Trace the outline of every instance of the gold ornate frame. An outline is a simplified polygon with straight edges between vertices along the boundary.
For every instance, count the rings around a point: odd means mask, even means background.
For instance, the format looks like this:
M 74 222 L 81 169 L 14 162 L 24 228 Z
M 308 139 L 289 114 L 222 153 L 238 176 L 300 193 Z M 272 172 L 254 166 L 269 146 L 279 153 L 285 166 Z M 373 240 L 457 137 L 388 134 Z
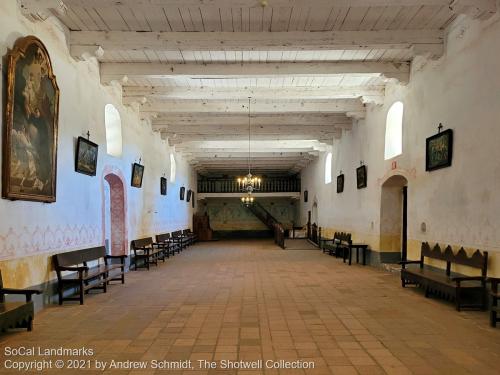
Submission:
M 24 200 L 46 202 L 56 202 L 57 162 L 58 119 L 59 113 L 59 90 L 53 70 L 49 54 L 45 46 L 39 39 L 34 36 L 27 36 L 16 41 L 13 50 L 9 51 L 7 58 L 7 95 L 5 115 L 5 123 L 3 145 L 2 191 L 2 197 L 13 200 Z M 53 86 L 54 92 L 54 117 L 52 127 L 53 131 L 52 138 L 53 142 L 50 146 L 52 148 L 51 173 L 52 171 L 51 191 L 51 195 L 41 195 L 26 193 L 13 192 L 11 182 L 11 164 L 12 132 L 14 121 L 15 77 L 16 73 L 16 66 L 19 59 L 25 57 L 26 50 L 33 44 L 37 45 L 42 52 L 43 56 L 47 63 L 47 76 Z

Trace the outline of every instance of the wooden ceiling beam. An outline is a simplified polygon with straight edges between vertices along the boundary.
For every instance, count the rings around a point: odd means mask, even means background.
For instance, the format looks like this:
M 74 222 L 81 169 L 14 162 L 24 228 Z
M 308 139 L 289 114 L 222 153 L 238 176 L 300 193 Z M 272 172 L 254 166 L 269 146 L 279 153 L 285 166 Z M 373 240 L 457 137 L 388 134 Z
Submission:
M 350 75 L 362 77 L 378 77 L 382 76 L 388 79 L 396 79 L 404 83 L 408 82 L 410 69 L 410 64 L 406 62 L 380 62 L 346 61 L 341 62 L 301 63 L 255 63 L 233 64 L 193 64 L 131 63 L 100 63 L 101 83 L 107 84 L 113 81 L 120 81 L 125 87 L 130 79 L 147 79 L 177 77 L 184 77 L 198 79 L 222 79 L 263 77 L 267 78 L 300 77 L 324 77 Z
M 350 112 L 363 113 L 365 108 L 361 101 L 353 99 L 336 99 L 332 100 L 323 100 L 311 101 L 307 100 L 287 101 L 258 101 L 251 104 L 251 113 L 261 113 L 266 114 L 291 112 L 296 113 L 310 112 L 319 113 L 343 113 Z M 198 100 L 182 100 L 180 101 L 171 101 L 149 102 L 143 104 L 140 108 L 142 112 L 169 113 L 221 113 L 244 114 L 248 113 L 248 104 L 243 101 Z
M 256 126 L 281 125 L 300 125 L 307 126 L 309 125 L 352 124 L 352 120 L 341 113 L 326 114 L 322 113 L 311 113 L 303 112 L 301 113 L 293 112 L 288 113 L 274 114 L 251 114 L 251 125 Z M 190 126 L 205 125 L 235 125 L 248 124 L 248 113 L 234 114 L 226 114 L 210 113 L 194 114 L 190 113 L 172 114 L 164 113 L 156 117 L 153 121 L 153 128 L 162 128 L 169 124 Z
M 127 104 L 134 101 L 141 102 L 149 98 L 160 99 L 184 100 L 199 99 L 215 99 L 222 100 L 226 99 L 241 100 L 250 97 L 254 99 L 266 100 L 277 99 L 283 100 L 304 99 L 317 99 L 362 98 L 368 100 L 383 100 L 385 90 L 383 86 L 359 86 L 305 87 L 294 87 L 272 88 L 268 87 L 250 88 L 234 88 L 226 87 L 222 88 L 206 87 L 173 87 L 159 86 L 153 87 L 131 86 L 125 86 L 123 89 L 124 103 Z
M 107 51 L 176 51 L 180 50 L 193 51 L 274 51 L 336 50 L 407 49 L 418 46 L 420 51 L 425 50 L 426 45 L 430 47 L 430 51 L 435 54 L 437 45 L 442 50 L 444 39 L 444 31 L 440 30 L 404 30 L 352 31 L 321 31 L 317 32 L 305 31 L 275 32 L 153 32 L 117 31 L 71 31 L 70 36 L 70 43 L 71 53 L 76 59 L 85 54 L 95 55 L 98 50 L 105 55 Z

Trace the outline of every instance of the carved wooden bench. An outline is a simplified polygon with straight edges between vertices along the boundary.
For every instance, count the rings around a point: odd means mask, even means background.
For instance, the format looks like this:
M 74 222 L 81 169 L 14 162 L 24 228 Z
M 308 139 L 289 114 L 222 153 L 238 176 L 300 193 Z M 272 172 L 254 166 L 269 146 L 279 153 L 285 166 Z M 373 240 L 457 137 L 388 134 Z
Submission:
M 500 283 L 500 278 L 489 278 L 488 281 L 491 282 L 492 286 L 491 292 L 490 292 L 492 300 L 491 310 L 490 315 L 490 320 L 491 326 L 496 327 L 496 323 L 500 321 L 500 307 L 499 303 L 500 297 L 500 292 L 498 287 Z
M 126 255 L 106 255 L 106 248 L 103 246 L 84 249 L 56 254 L 53 257 L 54 265 L 58 280 L 58 287 L 59 305 L 62 305 L 64 300 L 78 300 L 82 306 L 84 302 L 84 294 L 94 289 L 101 289 L 105 294 L 107 290 L 107 285 L 111 281 L 120 281 L 123 285 L 125 281 L 125 261 Z M 79 292 L 79 297 L 64 297 L 65 286 L 76 287 Z M 112 263 L 112 260 L 119 260 L 119 263 Z M 74 271 L 67 274 L 62 273 L 66 271 Z M 89 265 L 95 261 L 96 265 Z
M 341 256 L 345 259 L 345 255 L 349 253 L 349 250 L 352 243 L 351 238 L 351 234 L 343 232 L 335 232 L 334 237 L 330 240 L 322 240 L 322 250 L 325 254 L 326 251 L 331 256 L 335 255 L 337 258 Z
M 8 329 L 21 328 L 27 328 L 28 331 L 32 331 L 32 325 L 34 317 L 34 306 L 32 300 L 32 294 L 41 294 L 41 290 L 31 289 L 18 289 L 4 288 L 1 271 L 0 272 L 0 332 L 4 332 Z M 26 301 L 24 302 L 5 302 L 5 295 L 7 294 L 25 295 Z
M 171 238 L 170 233 L 163 233 L 165 234 L 160 234 L 156 235 L 156 242 L 159 246 L 163 246 L 166 254 L 167 258 L 171 255 L 174 256 L 177 251 L 178 254 L 181 250 L 180 245 Z
M 471 257 L 468 256 L 463 248 L 462 248 L 455 254 L 450 246 L 447 246 L 443 252 L 437 243 L 432 249 L 427 242 L 422 243 L 420 260 L 416 261 L 402 261 L 401 278 L 402 286 L 404 287 L 409 284 L 420 286 L 425 290 L 425 296 L 427 297 L 431 294 L 437 295 L 449 299 L 454 299 L 458 312 L 462 308 L 474 308 L 485 309 L 486 305 L 486 279 L 487 271 L 488 253 L 477 250 Z M 459 265 L 479 269 L 482 274 L 479 276 L 467 276 L 460 274 L 451 275 L 451 269 L 452 265 Z M 446 262 L 446 270 L 434 268 L 424 267 L 425 258 L 434 259 Z M 418 268 L 414 267 L 406 268 L 411 264 L 419 264 Z
M 134 253 L 134 269 L 136 270 L 141 267 L 149 269 L 151 264 L 158 265 L 158 260 L 165 260 L 166 253 L 164 245 L 160 245 L 154 242 L 153 241 L 152 237 L 145 237 L 147 238 L 137 239 L 132 241 L 132 249 Z M 142 260 L 142 264 L 139 265 L 139 260 Z

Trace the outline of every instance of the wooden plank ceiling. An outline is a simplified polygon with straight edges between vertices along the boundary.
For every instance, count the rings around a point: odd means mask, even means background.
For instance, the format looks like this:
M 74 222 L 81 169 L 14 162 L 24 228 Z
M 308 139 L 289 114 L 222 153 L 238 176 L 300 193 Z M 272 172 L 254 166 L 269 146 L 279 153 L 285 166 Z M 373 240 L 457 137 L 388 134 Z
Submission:
M 462 14 L 477 18 L 489 18 L 496 10 L 495 0 L 163 0 L 20 0 L 22 12 L 31 19 L 43 19 L 54 14 L 69 29 L 71 54 L 77 59 L 96 57 L 100 63 L 102 84 L 117 82 L 123 86 L 123 103 L 137 106 L 158 132 L 188 158 L 201 173 L 245 172 L 248 151 L 248 98 L 251 97 L 252 166 L 258 173 L 275 172 L 296 173 L 353 125 L 353 120 L 364 118 L 365 106 L 381 104 L 387 80 L 408 81 L 411 61 L 418 54 L 437 59 L 442 53 L 447 26 Z

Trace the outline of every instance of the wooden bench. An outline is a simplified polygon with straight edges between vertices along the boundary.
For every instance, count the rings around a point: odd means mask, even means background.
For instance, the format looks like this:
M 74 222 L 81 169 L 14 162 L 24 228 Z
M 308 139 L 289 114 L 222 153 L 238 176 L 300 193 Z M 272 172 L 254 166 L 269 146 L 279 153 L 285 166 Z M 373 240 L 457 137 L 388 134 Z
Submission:
M 84 294 L 93 289 L 102 289 L 104 293 L 107 291 L 107 285 L 111 281 L 120 281 L 123 285 L 125 281 L 125 261 L 126 255 L 106 255 L 106 250 L 104 246 L 96 247 L 56 254 L 53 256 L 53 260 L 58 280 L 58 285 L 59 305 L 62 305 L 63 301 L 68 300 L 78 300 L 82 306 L 84 302 Z M 76 287 L 79 291 L 79 297 L 64 297 L 65 286 Z M 115 259 L 120 259 L 120 263 L 111 263 Z M 92 262 L 98 263 L 92 267 L 88 265 Z M 64 271 L 74 271 L 68 274 L 63 274 Z
M 18 289 L 4 288 L 1 271 L 0 272 L 0 332 L 4 332 L 8 329 L 25 328 L 29 331 L 32 331 L 32 327 L 34 316 L 34 307 L 32 299 L 32 294 L 40 294 L 41 290 L 31 289 Z M 5 302 L 5 295 L 7 294 L 24 295 L 26 300 L 25 302 Z
M 165 250 L 165 245 L 154 243 L 152 237 L 145 237 L 147 238 L 137 239 L 132 241 L 132 249 L 134 253 L 134 269 L 136 270 L 141 267 L 149 269 L 151 264 L 158 265 L 158 260 L 165 261 L 165 253 L 169 249 Z M 138 260 L 142 260 L 142 264 L 139 266 Z
M 197 241 L 197 237 L 190 229 L 186 229 L 182 231 L 184 237 L 185 236 L 187 238 L 188 242 L 189 245 L 193 244 Z
M 175 252 L 179 253 L 181 249 L 180 250 L 180 245 L 172 239 L 170 233 L 166 233 L 162 234 L 156 235 L 156 241 L 158 245 L 163 245 L 167 256 L 167 259 L 170 255 L 174 256 Z
M 427 242 L 423 242 L 421 248 L 421 256 L 419 261 L 402 261 L 401 278 L 402 286 L 404 287 L 409 284 L 420 286 L 425 290 L 425 296 L 427 297 L 432 294 L 455 300 L 456 308 L 459 312 L 463 308 L 474 308 L 485 309 L 486 305 L 486 281 L 488 253 L 477 250 L 470 258 L 462 247 L 455 255 L 452 249 L 449 245 L 442 251 L 437 243 L 432 249 Z M 480 269 L 482 276 L 467 276 L 460 274 L 451 275 L 451 268 L 452 264 L 465 266 Z M 446 262 L 446 270 L 424 267 L 424 262 L 425 258 L 434 259 Z M 418 268 L 413 267 L 407 268 L 406 266 L 411 264 L 419 264 Z
M 345 257 L 349 252 L 350 247 L 352 243 L 351 238 L 351 234 L 343 232 L 335 232 L 334 237 L 330 240 L 322 240 L 322 248 L 323 252 L 328 251 L 328 254 L 332 256 L 335 255 L 338 259 L 341 255 L 345 261 Z
M 181 230 L 177 231 L 173 231 L 171 234 L 173 241 L 180 245 L 181 251 L 185 248 L 187 247 L 187 242 L 184 236 L 183 235 Z
M 490 323 L 492 327 L 496 327 L 496 323 L 500 321 L 500 315 L 499 317 L 500 311 L 499 301 L 500 299 L 500 292 L 498 287 L 500 283 L 500 278 L 488 278 L 488 282 L 491 282 L 492 285 L 490 295 L 491 293 L 492 301 L 490 316 Z

